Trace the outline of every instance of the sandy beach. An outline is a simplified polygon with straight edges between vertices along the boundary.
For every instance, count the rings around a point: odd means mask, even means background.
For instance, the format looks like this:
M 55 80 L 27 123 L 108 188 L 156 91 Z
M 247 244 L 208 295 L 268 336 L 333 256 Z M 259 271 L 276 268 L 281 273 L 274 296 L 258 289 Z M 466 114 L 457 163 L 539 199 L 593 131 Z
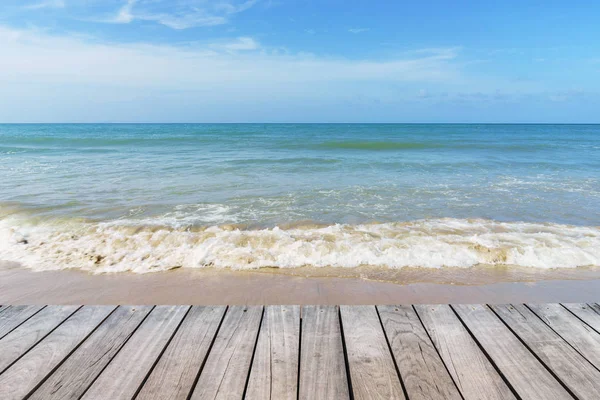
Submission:
M 0 304 L 231 304 L 353 304 L 459 303 L 582 302 L 596 301 L 600 286 L 600 272 L 596 270 L 536 271 L 529 275 L 479 269 L 426 271 L 408 270 L 397 272 L 396 281 L 373 280 L 366 275 L 362 278 L 352 274 L 341 277 L 336 269 L 318 271 L 310 275 L 292 275 L 278 271 L 239 271 L 210 269 L 166 271 L 161 273 L 141 274 L 128 273 L 93 275 L 79 271 L 64 270 L 60 271 L 35 272 L 18 267 L 4 265 L 0 269 Z

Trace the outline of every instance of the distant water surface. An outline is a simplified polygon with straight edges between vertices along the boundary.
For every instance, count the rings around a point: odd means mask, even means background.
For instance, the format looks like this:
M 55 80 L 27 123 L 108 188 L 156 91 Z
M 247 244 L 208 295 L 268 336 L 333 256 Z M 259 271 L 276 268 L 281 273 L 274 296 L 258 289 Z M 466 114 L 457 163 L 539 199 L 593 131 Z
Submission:
M 600 265 L 600 125 L 546 125 L 242 124 L 82 124 L 65 125 L 0 125 L 0 258 L 40 269 L 80 268 L 96 272 L 125 271 L 145 272 L 180 267 L 220 266 L 238 268 L 318 266 L 356 267 L 363 264 L 385 268 L 490 265 L 515 265 L 548 268 Z

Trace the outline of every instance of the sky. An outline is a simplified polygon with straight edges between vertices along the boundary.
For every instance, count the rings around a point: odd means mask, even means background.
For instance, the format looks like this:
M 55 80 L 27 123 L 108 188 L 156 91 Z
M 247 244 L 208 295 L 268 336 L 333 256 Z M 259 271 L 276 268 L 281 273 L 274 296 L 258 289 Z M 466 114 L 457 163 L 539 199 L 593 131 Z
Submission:
M 1 0 L 0 11 L 0 122 L 457 122 L 600 123 L 600 2 L 575 0 L 483 1 L 233 0 Z

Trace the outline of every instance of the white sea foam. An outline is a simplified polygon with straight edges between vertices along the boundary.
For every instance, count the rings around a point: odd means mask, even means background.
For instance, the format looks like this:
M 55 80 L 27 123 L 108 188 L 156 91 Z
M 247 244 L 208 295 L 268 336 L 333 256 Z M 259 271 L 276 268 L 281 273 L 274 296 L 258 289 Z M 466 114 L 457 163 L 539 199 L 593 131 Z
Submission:
M 600 227 L 584 227 L 553 224 L 503 223 L 485 220 L 440 219 L 398 223 L 351 225 L 334 225 L 323 227 L 308 226 L 285 229 L 240 230 L 230 226 L 214 226 L 203 229 L 189 230 L 145 225 L 135 226 L 116 223 L 90 223 L 71 221 L 55 221 L 37 222 L 13 215 L 0 220 L 0 260 L 17 262 L 36 270 L 76 268 L 96 273 L 131 271 L 141 273 L 177 268 L 226 267 L 237 269 L 251 269 L 265 267 L 293 268 L 304 266 L 355 267 L 365 265 L 387 268 L 418 267 L 430 268 L 449 267 L 468 267 L 480 264 L 513 265 L 541 268 L 572 268 L 582 266 L 600 266 Z

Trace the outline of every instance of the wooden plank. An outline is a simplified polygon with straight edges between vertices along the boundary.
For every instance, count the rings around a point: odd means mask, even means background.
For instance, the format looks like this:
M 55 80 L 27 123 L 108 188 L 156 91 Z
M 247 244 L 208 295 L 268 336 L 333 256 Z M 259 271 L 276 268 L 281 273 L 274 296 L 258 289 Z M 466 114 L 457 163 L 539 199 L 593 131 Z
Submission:
M 146 399 L 187 399 L 193 387 L 194 383 L 203 364 L 226 310 L 226 306 L 216 307 L 205 307 L 193 306 L 187 315 L 136 398 L 137 400 Z
M 54 398 L 80 398 L 87 389 L 153 308 L 152 306 L 120 306 L 78 347 L 42 385 L 34 391 L 30 398 L 32 400 Z
M 600 372 L 596 369 L 566 342 L 543 322 L 530 310 L 523 305 L 493 305 L 493 310 L 499 315 L 515 334 L 519 336 L 529 349 L 536 354 L 539 358 L 578 399 L 597 399 L 600 392 Z
M 341 306 L 340 308 L 344 338 L 346 345 L 348 364 L 352 385 L 352 391 L 355 399 L 405 399 L 401 383 L 378 315 L 374 306 Z
M 230 307 L 217 334 L 215 341 L 200 376 L 191 398 L 192 400 L 209 399 L 242 399 L 250 369 L 250 368 L 262 317 L 263 310 L 262 306 L 245 307 L 241 306 Z
M 245 398 L 250 400 L 269 399 L 285 399 L 292 400 L 297 398 L 300 336 L 300 306 L 267 306 L 264 313 L 248 384 Z
M 566 308 L 591 327 L 600 333 L 600 315 L 595 309 L 596 304 L 562 304 L 562 306 Z
M 0 339 L 7 335 L 9 333 L 32 316 L 41 310 L 45 306 L 8 306 L 0 315 Z
M 563 387 L 504 324 L 486 305 L 457 305 L 453 307 L 473 335 L 517 393 L 523 399 L 537 399 L 541 398 L 564 399 L 572 399 L 572 397 Z
M 114 310 L 115 306 L 84 306 L 69 318 L 3 373 L 0 376 L 0 386 L 3 390 L 2 395 L 3 400 L 22 399 L 43 381 L 46 377 L 50 373 Z
M 336 306 L 303 306 L 302 311 L 302 322 L 299 391 L 299 399 L 350 399 L 349 391 L 338 310 Z
M 107 399 L 116 400 L 133 398 L 143 382 L 188 311 L 190 306 L 157 306 L 148 316 L 85 394 L 82 398 L 87 400 L 98 399 Z
M 589 305 L 596 313 L 600 314 L 600 304 L 596 303 L 589 303 Z
M 448 305 L 419 305 L 415 308 L 443 360 L 465 400 L 474 399 L 514 399 L 515 397 L 509 388 L 463 325 Z
M 48 306 L 30 318 L 4 337 L 0 342 L 0 373 L 8 367 L 77 310 L 80 306 Z
M 531 310 L 565 340 L 578 351 L 590 362 L 600 370 L 600 334 L 568 311 L 559 304 L 548 304 L 540 305 L 532 304 L 527 306 Z
M 446 368 L 412 306 L 377 306 L 379 314 L 386 333 L 409 399 L 414 400 L 460 400 L 461 396 Z

